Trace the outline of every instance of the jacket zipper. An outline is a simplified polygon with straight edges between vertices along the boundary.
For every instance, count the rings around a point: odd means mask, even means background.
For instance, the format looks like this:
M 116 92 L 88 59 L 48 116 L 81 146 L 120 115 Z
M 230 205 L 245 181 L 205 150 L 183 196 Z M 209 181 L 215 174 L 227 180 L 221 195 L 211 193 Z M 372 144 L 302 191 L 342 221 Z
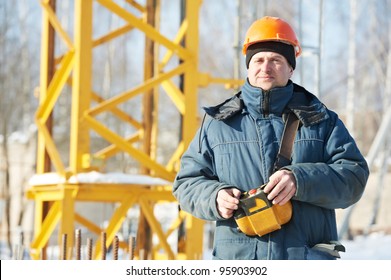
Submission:
M 270 112 L 270 91 L 264 91 L 263 94 L 264 95 L 262 107 L 264 114 L 265 117 L 268 117 Z

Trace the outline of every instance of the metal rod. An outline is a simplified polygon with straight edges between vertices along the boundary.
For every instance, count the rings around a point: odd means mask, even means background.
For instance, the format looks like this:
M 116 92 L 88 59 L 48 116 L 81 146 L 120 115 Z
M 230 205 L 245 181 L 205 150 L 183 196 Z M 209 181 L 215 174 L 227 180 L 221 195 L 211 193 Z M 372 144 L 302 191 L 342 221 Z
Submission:
M 66 255 L 67 257 L 67 234 L 63 234 L 62 237 L 62 255 L 61 259 L 64 260 L 68 259 L 67 258 Z
M 118 236 L 115 236 L 114 239 L 114 243 L 113 250 L 114 250 L 113 254 L 113 258 L 114 260 L 118 260 L 118 254 L 119 244 L 119 240 Z
M 107 248 L 106 247 L 106 232 L 102 232 L 101 235 L 101 241 L 102 255 L 101 259 L 104 260 L 106 259 Z
M 87 258 L 88 260 L 92 260 L 92 253 L 93 243 L 92 238 L 88 238 L 87 241 Z
M 135 237 L 131 236 L 129 236 L 129 242 L 128 246 L 129 250 L 129 259 L 132 260 L 134 259 L 135 245 L 136 245 L 135 241 Z
M 79 229 L 77 229 L 75 233 L 75 238 L 76 254 L 76 260 L 81 260 L 81 230 Z

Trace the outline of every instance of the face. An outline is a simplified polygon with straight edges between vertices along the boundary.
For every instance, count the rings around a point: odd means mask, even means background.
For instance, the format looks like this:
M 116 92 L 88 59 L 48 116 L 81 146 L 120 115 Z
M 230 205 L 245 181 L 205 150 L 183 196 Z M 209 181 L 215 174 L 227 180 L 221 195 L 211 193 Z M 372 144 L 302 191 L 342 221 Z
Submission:
M 291 77 L 293 73 L 293 69 L 287 61 L 285 57 L 277 53 L 271 52 L 257 52 L 251 59 L 249 64 L 248 73 L 248 79 L 251 85 L 262 88 L 264 90 L 269 90 L 276 87 L 282 87 L 286 85 L 288 81 Z

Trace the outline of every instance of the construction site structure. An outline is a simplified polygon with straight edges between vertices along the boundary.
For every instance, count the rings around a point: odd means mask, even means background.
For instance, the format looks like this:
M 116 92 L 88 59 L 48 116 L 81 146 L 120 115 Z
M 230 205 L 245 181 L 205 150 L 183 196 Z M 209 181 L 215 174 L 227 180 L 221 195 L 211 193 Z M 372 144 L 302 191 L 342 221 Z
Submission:
M 244 81 L 236 79 L 215 78 L 198 70 L 199 20 L 200 0 L 182 0 L 180 25 L 174 39 L 167 38 L 159 30 L 160 0 L 147 0 L 144 6 L 133 0 L 123 1 L 121 5 L 112 0 L 74 0 L 74 19 L 73 32 L 67 32 L 61 24 L 56 7 L 56 0 L 42 0 L 42 31 L 40 87 L 39 93 L 40 103 L 35 116 L 35 122 L 38 128 L 38 140 L 36 174 L 27 192 L 27 197 L 35 201 L 34 237 L 30 247 L 31 259 L 47 259 L 45 249 L 51 236 L 57 232 L 59 245 L 63 236 L 67 236 L 65 248 L 72 248 L 75 242 L 74 232 L 79 224 L 96 235 L 93 259 L 101 259 L 104 251 L 112 245 L 129 210 L 135 205 L 139 206 L 140 216 L 136 241 L 135 259 L 202 259 L 204 222 L 180 210 L 170 227 L 165 231 L 153 211 L 156 204 L 168 202 L 176 203 L 172 193 L 172 183 L 178 168 L 180 158 L 193 137 L 198 126 L 197 89 L 216 82 L 235 87 Z M 137 68 L 145 76 L 141 84 L 106 99 L 93 90 L 93 49 L 135 30 L 145 34 L 144 65 Z M 156 137 L 159 123 L 158 88 L 162 88 L 172 102 L 172 107 L 164 110 L 177 110 L 181 118 L 178 147 L 167 162 L 159 162 L 156 155 L 158 146 Z M 110 173 L 101 175 L 108 180 L 93 182 L 82 179 L 93 171 L 102 172 L 101 164 L 119 153 L 124 153 L 139 163 L 138 174 L 128 174 L 129 181 L 115 182 L 109 178 Z M 59 145 L 55 140 L 53 114 L 65 87 L 71 87 L 69 159 L 64 159 Z M 107 225 L 98 225 L 75 208 L 76 202 L 90 202 L 109 203 L 117 205 Z M 125 24 L 98 37 L 93 27 L 93 5 L 100 5 L 123 20 Z M 142 121 L 138 120 L 120 106 L 126 102 L 142 95 Z M 115 130 L 105 122 L 104 114 L 109 114 L 130 127 L 133 133 L 124 135 Z M 103 139 L 109 144 L 96 152 L 91 149 L 91 134 Z M 178 244 L 174 250 L 167 240 L 173 232 L 178 232 Z M 68 49 L 60 54 L 54 39 L 59 39 Z M 132 175 L 142 176 L 144 182 L 132 181 Z M 171 59 L 178 59 L 176 67 L 167 67 Z M 67 254 L 64 259 L 72 259 L 72 250 L 66 250 Z M 101 232 L 105 232 L 106 243 L 102 245 Z M 127 249 L 123 239 L 118 247 Z M 56 125 L 61 125 L 61 120 L 57 120 Z M 162 48 L 166 53 L 160 55 Z

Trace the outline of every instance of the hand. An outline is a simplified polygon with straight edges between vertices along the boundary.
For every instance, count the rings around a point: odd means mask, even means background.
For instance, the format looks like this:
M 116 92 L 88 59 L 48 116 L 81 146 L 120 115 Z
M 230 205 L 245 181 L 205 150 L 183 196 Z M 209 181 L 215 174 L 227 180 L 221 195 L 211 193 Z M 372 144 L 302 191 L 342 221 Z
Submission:
M 292 172 L 288 170 L 279 170 L 272 175 L 269 179 L 269 181 L 265 187 L 264 192 L 268 194 L 268 199 L 272 201 L 273 204 L 277 204 L 282 205 L 288 202 L 295 194 L 297 189 L 296 185 L 296 181 L 294 176 Z
M 228 188 L 226 189 L 222 189 L 218 191 L 216 201 L 217 205 L 217 209 L 219 213 L 223 218 L 227 219 L 233 216 L 234 211 L 238 209 L 239 199 L 241 194 L 240 190 L 239 190 L 235 188 Z

